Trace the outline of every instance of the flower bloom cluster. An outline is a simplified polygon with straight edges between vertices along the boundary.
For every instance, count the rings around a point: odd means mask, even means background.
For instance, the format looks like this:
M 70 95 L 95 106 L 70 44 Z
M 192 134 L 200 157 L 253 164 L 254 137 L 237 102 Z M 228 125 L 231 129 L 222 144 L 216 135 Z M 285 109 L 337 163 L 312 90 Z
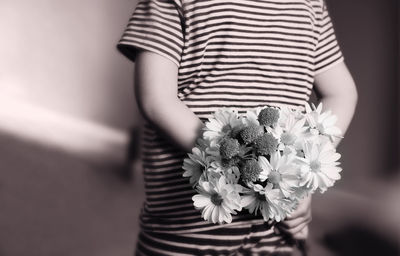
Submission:
M 329 187 L 333 186 L 335 181 L 339 179 L 341 170 L 338 161 L 341 157 L 334 147 L 334 139 L 341 137 L 341 131 L 335 126 L 336 118 L 330 111 L 323 112 L 321 103 L 318 107 L 306 105 L 304 112 L 286 107 L 261 107 L 250 110 L 241 116 L 236 110 L 228 108 L 220 109 L 206 122 L 202 136 L 197 141 L 196 145 L 183 163 L 184 177 L 188 177 L 196 192 L 193 198 L 194 207 L 201 211 L 204 219 L 213 223 L 231 223 L 233 214 L 246 209 L 252 214 L 261 215 L 265 221 L 270 219 L 278 222 L 286 218 L 297 206 L 301 199 L 318 190 L 322 193 Z

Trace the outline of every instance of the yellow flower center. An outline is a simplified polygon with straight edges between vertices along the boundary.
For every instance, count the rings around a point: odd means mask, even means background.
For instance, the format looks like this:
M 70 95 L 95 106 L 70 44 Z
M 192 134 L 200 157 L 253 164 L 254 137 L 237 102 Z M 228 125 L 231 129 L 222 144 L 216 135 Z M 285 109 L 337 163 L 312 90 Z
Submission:
M 310 163 L 310 167 L 311 171 L 316 172 L 320 171 L 321 165 L 322 164 L 318 161 L 313 161 Z
M 227 133 L 233 128 L 229 125 L 231 124 L 227 124 L 223 126 L 222 131 L 223 133 Z
M 256 197 L 259 201 L 266 201 L 266 197 L 265 194 L 262 194 L 258 193 L 257 192 Z
M 211 201 L 214 205 L 218 206 L 222 204 L 223 200 L 223 199 L 219 194 L 215 193 L 216 194 L 212 194 L 211 197 Z
M 268 179 L 272 184 L 278 184 L 281 180 L 281 175 L 280 173 L 276 171 L 273 171 L 269 174 Z
M 290 133 L 283 133 L 281 136 L 281 141 L 286 145 L 293 145 L 296 139 L 296 136 Z

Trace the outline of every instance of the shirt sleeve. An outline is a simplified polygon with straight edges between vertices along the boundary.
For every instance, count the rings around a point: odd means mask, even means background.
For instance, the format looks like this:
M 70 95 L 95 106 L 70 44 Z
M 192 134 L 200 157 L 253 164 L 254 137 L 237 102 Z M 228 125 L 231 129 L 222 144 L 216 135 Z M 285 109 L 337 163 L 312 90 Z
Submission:
M 333 25 L 325 3 L 323 0 L 322 9 L 317 18 L 317 23 L 318 37 L 316 49 L 315 54 L 315 74 L 319 74 L 325 71 L 344 60 L 339 44 L 338 44 Z
M 134 12 L 131 17 L 127 26 L 120 40 L 117 45 L 117 48 L 120 52 L 134 62 L 138 50 L 147 50 L 158 54 L 165 57 L 173 62 L 178 66 L 180 62 L 182 50 L 184 44 L 183 39 L 181 20 L 178 9 L 179 7 L 174 0 L 140 0 Z

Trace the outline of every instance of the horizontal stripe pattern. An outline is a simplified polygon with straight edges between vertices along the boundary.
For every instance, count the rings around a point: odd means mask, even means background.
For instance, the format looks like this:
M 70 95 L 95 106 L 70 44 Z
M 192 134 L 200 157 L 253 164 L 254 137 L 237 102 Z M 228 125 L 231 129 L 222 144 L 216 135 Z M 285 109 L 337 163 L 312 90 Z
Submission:
M 126 56 L 132 60 L 135 60 L 136 49 L 139 49 L 151 51 L 159 54 L 171 60 L 177 65 L 179 65 L 183 44 L 183 38 L 181 22 L 178 11 L 175 4 L 169 0 L 141 0 L 138 4 L 132 16 L 122 37 L 117 46 L 120 51 Z
M 204 231 L 193 234 L 170 234 L 154 233 L 143 231 L 139 234 L 139 239 L 137 251 L 137 255 L 230 255 L 268 255 L 287 255 L 291 255 L 292 249 L 286 245 L 284 237 L 276 235 L 268 225 L 261 223 L 262 224 L 250 225 L 225 226 L 215 231 Z
M 315 75 L 325 71 L 343 60 L 329 15 L 323 0 L 275 0 L 257 1 L 247 0 L 235 1 L 213 0 L 140 0 L 118 45 L 118 49 L 133 61 L 138 50 L 148 50 L 159 54 L 169 59 L 179 67 L 177 96 L 204 122 L 220 107 L 232 107 L 243 113 L 251 108 L 268 105 L 273 106 L 295 106 L 302 107 L 307 102 L 312 91 Z M 221 226 L 207 223 L 202 219 L 199 211 L 195 210 L 191 199 L 195 192 L 186 179 L 182 177 L 182 164 L 186 154 L 174 146 L 149 123 L 145 123 L 142 139 L 142 154 L 146 196 L 146 200 L 141 216 L 142 233 L 138 249 L 145 255 L 189 255 L 199 248 L 208 249 L 197 244 L 195 238 L 201 243 L 202 234 L 211 235 L 229 229 L 238 231 L 238 238 L 250 225 L 265 225 L 261 217 L 242 212 L 235 216 L 232 223 Z M 181 235 L 178 240 L 169 240 L 164 237 L 155 238 L 156 234 Z M 263 242 L 270 250 L 276 237 L 272 235 Z M 221 251 L 228 250 L 230 244 L 221 244 Z M 180 240 L 184 234 L 188 240 Z M 228 233 L 231 238 L 236 233 Z M 175 248 L 186 248 L 179 251 Z M 219 239 L 225 236 L 221 233 Z

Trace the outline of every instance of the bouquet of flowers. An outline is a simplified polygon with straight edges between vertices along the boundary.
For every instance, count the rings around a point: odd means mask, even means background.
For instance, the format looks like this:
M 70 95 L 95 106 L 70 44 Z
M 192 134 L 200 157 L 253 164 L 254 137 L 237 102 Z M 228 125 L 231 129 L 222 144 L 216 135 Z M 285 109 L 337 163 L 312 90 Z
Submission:
M 278 222 L 282 220 L 295 209 L 301 199 L 317 190 L 323 193 L 329 187 L 333 186 L 335 181 L 339 179 L 341 170 L 338 160 L 341 156 L 337 153 L 333 144 L 334 139 L 341 136 L 341 131 L 335 126 L 336 118 L 330 111 L 322 112 L 322 103 L 318 107 L 306 105 L 304 113 L 299 110 L 286 107 L 261 107 L 253 109 L 240 116 L 235 109 L 225 108 L 220 109 L 206 122 L 203 134 L 197 141 L 196 145 L 184 160 L 183 167 L 184 171 L 183 176 L 188 178 L 197 193 L 193 198 L 194 207 L 202 212 L 202 217 L 206 220 L 213 223 L 230 223 L 234 214 L 244 209 L 255 215 L 261 214 L 264 220 L 274 220 Z

